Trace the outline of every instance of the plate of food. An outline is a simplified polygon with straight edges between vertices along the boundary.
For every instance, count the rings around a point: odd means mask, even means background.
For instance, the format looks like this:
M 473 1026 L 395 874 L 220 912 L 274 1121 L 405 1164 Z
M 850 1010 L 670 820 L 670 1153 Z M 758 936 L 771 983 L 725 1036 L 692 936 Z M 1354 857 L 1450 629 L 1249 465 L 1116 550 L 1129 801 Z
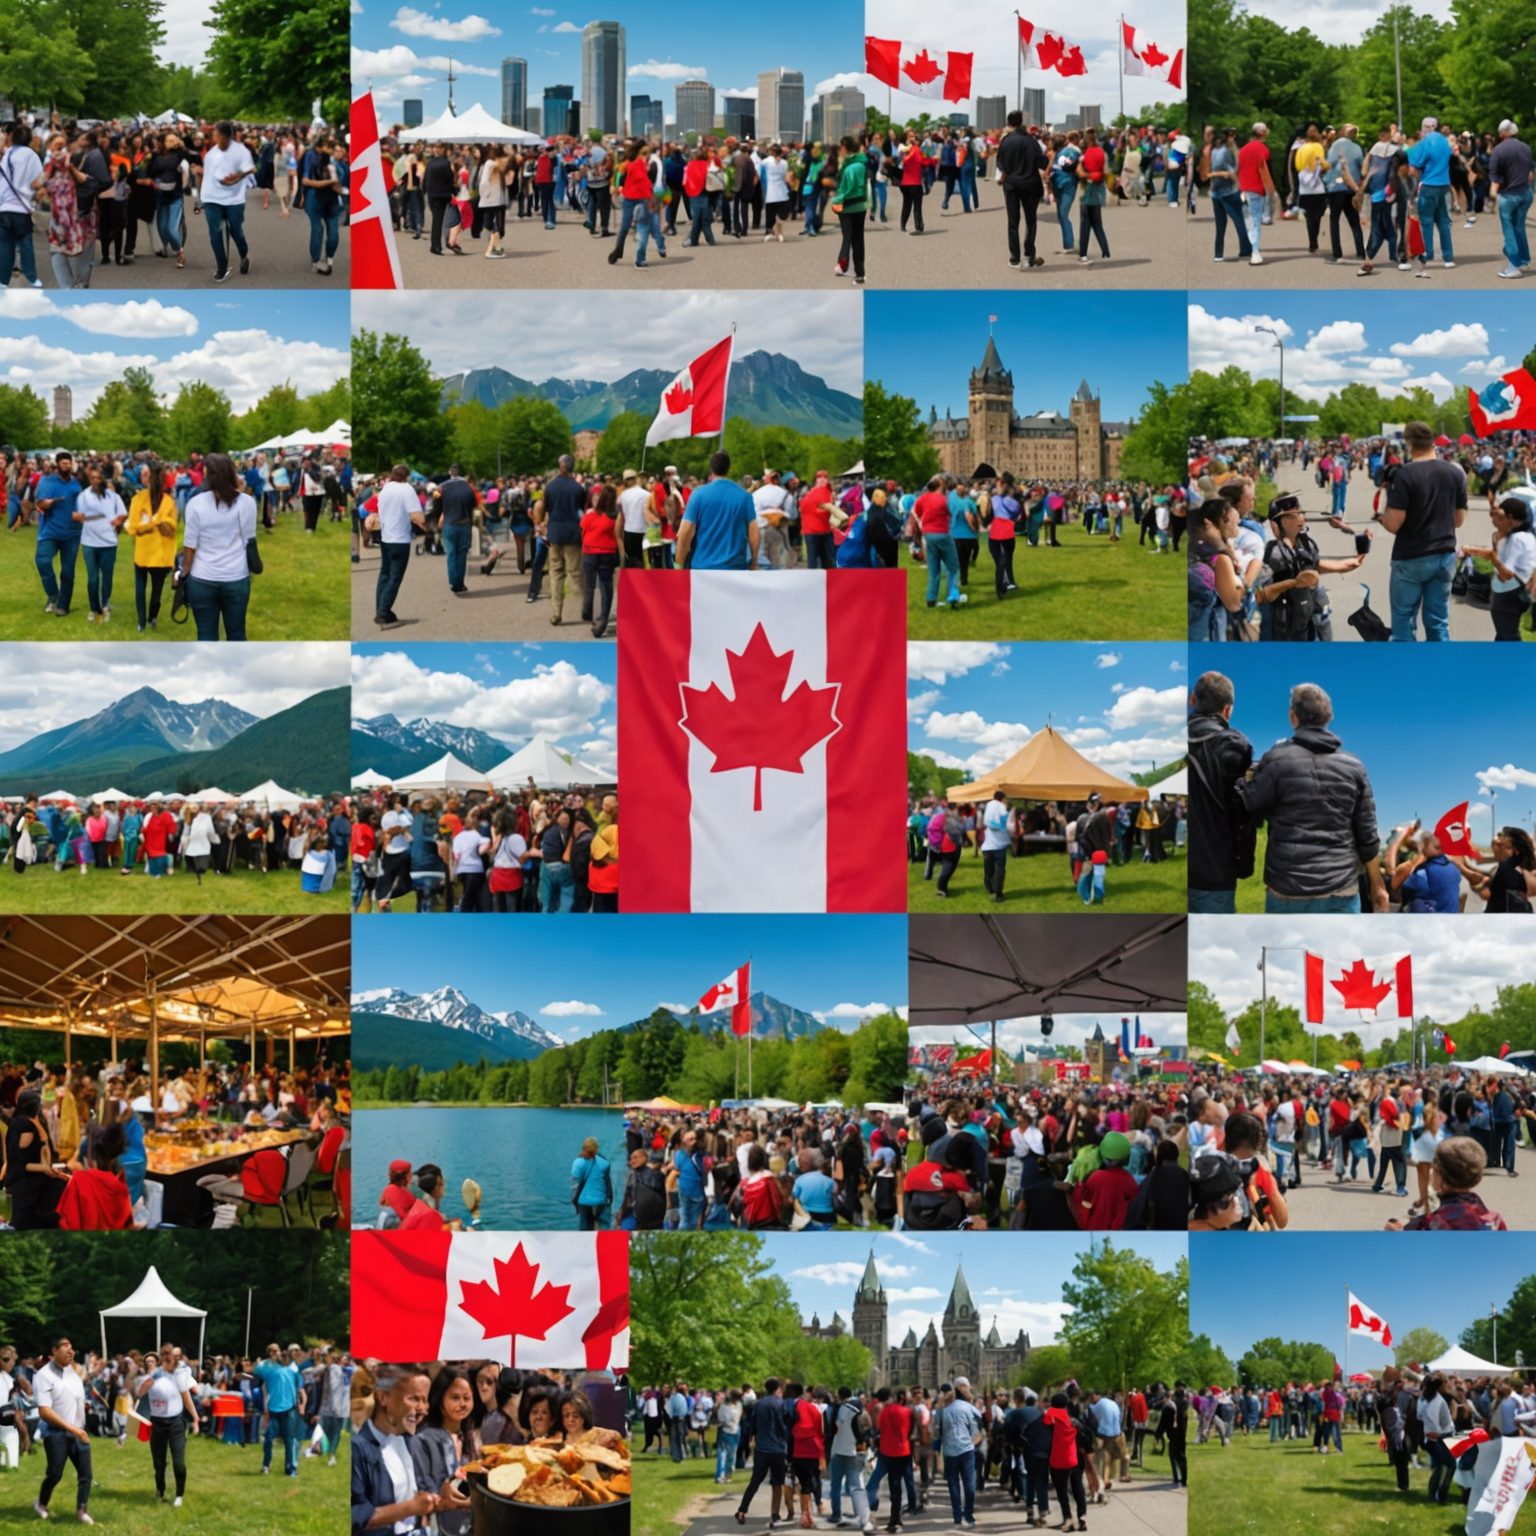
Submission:
M 483 1446 L 479 1460 L 466 1465 L 476 1536 L 625 1536 L 629 1529 L 631 1466 L 629 1444 L 613 1432 L 595 1427 L 573 1440 L 545 1439 L 522 1445 Z

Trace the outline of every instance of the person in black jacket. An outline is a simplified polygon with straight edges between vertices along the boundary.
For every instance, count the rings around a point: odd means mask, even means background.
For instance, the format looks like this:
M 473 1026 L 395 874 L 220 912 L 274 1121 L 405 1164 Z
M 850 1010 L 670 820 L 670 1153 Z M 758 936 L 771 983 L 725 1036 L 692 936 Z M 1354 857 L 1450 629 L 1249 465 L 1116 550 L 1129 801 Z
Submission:
M 1230 724 L 1236 695 L 1231 679 L 1216 670 L 1200 675 L 1189 697 L 1188 752 L 1190 771 L 1188 877 L 1189 912 L 1211 914 L 1234 914 L 1236 882 L 1252 874 L 1256 835 L 1246 819 L 1235 789 L 1253 765 L 1253 747 L 1245 735 Z
M 1250 776 L 1237 785 L 1236 792 L 1250 820 L 1269 822 L 1264 874 L 1267 912 L 1359 912 L 1361 908 L 1359 877 L 1363 869 L 1369 883 L 1373 911 L 1385 913 L 1390 905 L 1381 869 L 1381 845 L 1369 774 L 1360 759 L 1342 750 L 1340 738 L 1326 728 L 1334 716 L 1330 697 L 1318 684 L 1302 683 L 1291 690 L 1290 718 L 1295 734 L 1266 752 Z
M 1048 157 L 1038 139 L 1024 129 L 1022 113 L 1016 110 L 1007 116 L 1008 130 L 999 142 L 996 165 L 1001 173 L 1008 227 L 1009 265 L 1017 270 L 1021 264 L 1019 228 L 1021 212 L 1025 223 L 1023 263 L 1031 268 L 1044 265 L 1044 258 L 1036 254 L 1037 210 L 1043 196 L 1044 186 L 1042 174 L 1048 163 Z

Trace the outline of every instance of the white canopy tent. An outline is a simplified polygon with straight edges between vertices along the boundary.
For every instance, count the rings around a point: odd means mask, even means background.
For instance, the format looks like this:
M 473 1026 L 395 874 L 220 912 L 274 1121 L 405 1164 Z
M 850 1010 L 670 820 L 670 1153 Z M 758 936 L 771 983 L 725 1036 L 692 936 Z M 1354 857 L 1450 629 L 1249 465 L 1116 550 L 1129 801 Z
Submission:
M 351 783 L 352 788 L 375 788 L 389 785 L 394 782 L 387 777 L 378 773 L 370 768 L 359 774 L 352 776 Z
M 400 791 L 429 790 L 441 791 L 456 790 L 489 790 L 492 785 L 488 776 L 464 763 L 450 752 L 431 764 L 409 775 L 395 779 L 393 788 Z
M 1150 786 L 1153 793 L 1158 796 L 1164 797 L 1187 796 L 1189 792 L 1188 770 L 1186 765 L 1168 778 Z
M 101 804 L 121 802 L 135 797 L 114 788 L 99 792 L 90 796 L 89 800 Z
M 205 805 L 220 805 L 237 803 L 238 797 L 219 788 L 213 787 L 198 791 L 195 798 Z
M 430 122 L 411 129 L 403 130 L 397 137 L 401 143 L 429 143 L 438 141 L 446 134 L 451 134 L 457 119 L 453 112 L 445 111 L 442 115 Z
M 1509 1375 L 1518 1368 L 1512 1365 L 1501 1365 L 1482 1359 L 1459 1346 L 1454 1346 L 1437 1358 L 1427 1363 L 1427 1369 L 1434 1371 L 1448 1371 L 1460 1374 L 1482 1375 L 1486 1374 Z
M 338 444 L 350 447 L 351 443 L 351 429 L 350 424 L 338 418 L 324 430 L 322 437 L 325 442 L 331 444 Z
M 427 136 L 432 141 L 462 144 L 507 144 L 532 145 L 546 142 L 543 136 L 502 123 L 479 104 L 475 103 L 454 118 L 451 125 Z
M 154 1317 L 156 1321 L 156 1350 L 161 1344 L 161 1319 L 167 1317 L 199 1319 L 199 1341 L 196 1359 L 202 1359 L 207 1311 L 184 1304 L 172 1294 L 152 1264 L 137 1289 L 123 1302 L 100 1311 L 103 1357 L 107 1356 L 106 1321 L 107 1317 Z
M 1474 1071 L 1486 1074 L 1500 1074 L 1522 1076 L 1529 1075 L 1527 1069 L 1513 1062 L 1496 1057 L 1487 1055 L 1457 1064 L 1464 1071 L 1469 1072 Z
M 173 109 L 168 110 L 149 120 L 157 126 L 173 126 L 179 124 L 190 124 L 195 125 L 196 119 Z
M 305 802 L 303 797 L 284 789 L 274 781 L 270 779 L 237 797 L 240 803 L 262 804 L 271 809 L 291 811 L 300 809 Z
M 61 802 L 78 803 L 77 797 L 71 793 L 63 790 L 59 790 L 39 796 L 40 803 Z
M 595 766 L 568 756 L 541 734 L 537 734 L 526 745 L 487 772 L 490 783 L 499 788 L 520 788 L 531 780 L 539 789 L 567 789 L 575 785 L 586 786 L 614 782 L 613 777 Z

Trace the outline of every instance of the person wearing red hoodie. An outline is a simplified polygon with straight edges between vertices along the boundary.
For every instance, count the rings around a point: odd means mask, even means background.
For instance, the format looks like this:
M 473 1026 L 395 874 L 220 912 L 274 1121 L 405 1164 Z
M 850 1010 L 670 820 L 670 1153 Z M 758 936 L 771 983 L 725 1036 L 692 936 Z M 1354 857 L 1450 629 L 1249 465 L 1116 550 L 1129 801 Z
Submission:
M 1100 1143 L 1101 1166 L 1074 1187 L 1072 1205 L 1080 1227 L 1090 1231 L 1120 1230 L 1124 1227 L 1127 1210 L 1136 1197 L 1139 1185 L 1126 1168 L 1130 1153 L 1130 1142 L 1122 1132 L 1108 1132 Z
M 59 1229 L 69 1231 L 108 1231 L 131 1230 L 144 1225 L 135 1221 L 126 1182 L 114 1166 L 126 1147 L 126 1135 L 120 1122 L 102 1130 L 95 1140 L 92 1160 L 96 1166 L 73 1171 L 58 1201 Z
M 709 246 L 716 245 L 712 227 L 712 214 L 707 182 L 711 169 L 718 169 L 718 164 L 711 150 L 700 144 L 685 168 L 683 176 L 683 188 L 692 220 L 689 236 L 683 243 L 685 248 L 697 248 L 701 235 Z
M 620 226 L 615 246 L 608 256 L 609 265 L 615 264 L 623 258 L 626 237 L 632 225 L 636 228 L 637 245 L 636 266 L 643 269 L 647 264 L 645 259 L 648 237 L 654 233 L 658 256 L 665 257 L 664 237 L 652 211 L 654 194 L 651 168 L 645 142 L 635 139 L 627 142 L 624 149 L 624 164 L 621 183 L 622 207 Z

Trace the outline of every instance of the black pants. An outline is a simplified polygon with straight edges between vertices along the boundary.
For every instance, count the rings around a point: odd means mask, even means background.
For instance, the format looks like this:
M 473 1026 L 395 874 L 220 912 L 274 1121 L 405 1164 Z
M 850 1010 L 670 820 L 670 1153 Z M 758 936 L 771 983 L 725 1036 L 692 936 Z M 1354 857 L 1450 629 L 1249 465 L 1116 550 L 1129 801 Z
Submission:
M 1318 252 L 1322 220 L 1328 205 L 1328 195 L 1323 192 L 1301 194 L 1298 201 L 1305 220 L 1309 253 Z
M 989 536 L 989 550 L 994 563 L 995 589 L 997 597 L 1001 598 L 1008 589 L 1014 587 L 1013 559 L 1016 542 L 1016 537 L 998 538 Z
M 123 255 L 125 238 L 127 231 L 127 202 L 109 198 L 97 198 L 98 232 L 103 264 L 112 261 L 114 254 L 119 258 Z
M 1188 1487 L 1187 1434 L 1169 1433 L 1167 1441 L 1171 1475 L 1176 1484 Z
M 901 188 L 902 200 L 902 208 L 899 227 L 905 232 L 910 217 L 914 221 L 916 230 L 920 233 L 924 231 L 922 208 L 924 193 L 923 187 L 919 184 L 910 186 L 903 184 Z
M 186 1480 L 185 1448 L 186 1444 L 186 1423 L 184 1414 L 172 1418 L 153 1417 L 151 1421 L 150 1448 L 157 1492 L 162 1498 L 166 1492 L 165 1479 L 167 1449 L 169 1449 L 175 1484 L 175 1497 L 184 1496 Z
M 954 541 L 959 569 L 959 578 L 962 586 L 968 585 L 968 577 L 971 564 L 977 559 L 979 552 L 979 543 L 976 539 L 956 537 Z
M 1395 1473 L 1397 1487 L 1400 1492 L 1407 1493 L 1410 1488 L 1410 1452 L 1405 1442 L 1400 1441 L 1397 1447 L 1393 1448 L 1389 1445 L 1388 1454 Z
M 1022 213 L 1025 229 L 1022 258 L 1032 263 L 1036 255 L 1037 212 L 1043 193 L 1037 181 L 1034 185 L 1020 189 L 1005 181 L 1003 188 L 1008 229 L 1008 238 L 1010 262 L 1017 266 L 1021 261 L 1019 230 L 1020 217 Z
M 888 1529 L 900 1524 L 902 1509 L 902 1495 L 907 1481 L 911 1476 L 912 1458 L 910 1454 L 904 1456 L 881 1455 L 887 1469 L 886 1485 L 890 1501 L 890 1512 L 888 1520 Z
M 1519 588 L 1506 592 L 1494 592 L 1491 597 L 1490 612 L 1496 641 L 1519 641 L 1520 620 L 1524 611 Z
M 612 202 L 612 193 L 609 185 L 588 188 L 589 204 L 589 226 L 605 238 L 609 237 Z
M 614 584 L 614 573 L 618 566 L 618 556 L 614 554 L 585 554 L 583 558 L 584 589 L 595 596 L 600 594 L 600 609 L 594 616 L 592 598 L 588 597 L 588 612 L 582 616 L 590 620 L 596 630 L 605 631 L 609 622 L 613 604 Z
M 995 850 L 983 850 L 984 886 L 988 893 L 999 898 L 1003 895 L 1007 854 L 1006 848 Z
M 1082 1465 L 1079 1463 L 1069 1468 L 1051 1467 L 1051 1478 L 1054 1486 L 1064 1522 L 1072 1521 L 1073 1517 L 1072 1504 L 1075 1503 L 1076 1519 L 1080 1521 L 1085 1519 L 1087 1506 Z
M 756 1492 L 765 1479 L 770 1479 L 772 1487 L 776 1490 L 784 1486 L 787 1467 L 787 1458 L 784 1452 L 766 1452 L 759 1450 L 754 1455 L 751 1477 L 738 1509 L 744 1514 L 748 1511 Z M 791 1510 L 793 1505 L 791 1493 Z
M 733 195 L 731 218 L 731 233 L 738 238 L 744 237 L 749 230 L 752 214 L 752 201 L 750 193 L 738 191 Z
M 1364 261 L 1365 250 L 1359 213 L 1354 204 L 1354 195 L 1346 187 L 1329 192 L 1327 197 L 1329 213 L 1331 253 L 1335 261 L 1341 259 L 1342 253 L 1340 234 L 1340 218 L 1346 222 L 1352 234 L 1356 259 Z
M 445 196 L 433 196 L 428 199 L 431 214 L 430 233 L 430 250 L 434 253 L 441 253 L 443 230 L 446 212 L 451 199 Z
M 851 256 L 855 277 L 863 278 L 865 271 L 865 226 L 868 213 L 863 210 L 852 212 L 845 210 L 838 215 L 842 233 L 842 242 L 838 260 L 845 270 Z
M 643 568 L 645 564 L 645 556 L 644 533 L 625 530 L 622 535 L 624 554 L 623 563 L 626 569 L 632 567 Z
M 479 913 L 488 910 L 486 874 L 482 871 L 465 871 L 462 876 L 462 895 L 458 910 L 462 913 Z
M 1103 258 L 1108 259 L 1111 255 L 1103 223 L 1103 205 L 1082 203 L 1080 207 L 1079 251 L 1080 259 L 1088 255 L 1088 238 L 1091 231 L 1095 235 Z
M 303 518 L 306 532 L 313 532 L 317 526 L 320 513 L 324 504 L 324 496 L 306 496 L 302 497 Z
M 163 587 L 173 567 L 150 567 L 135 565 L 135 601 L 138 625 L 142 627 L 158 618 Z
M 92 1478 L 91 1448 L 88 1442 L 77 1439 L 73 1434 L 50 1431 L 42 1440 L 45 1457 L 45 1475 L 37 1501 L 46 1509 L 54 1490 L 62 1480 L 66 1464 L 73 1461 L 77 1482 L 76 1511 L 87 1510 Z

